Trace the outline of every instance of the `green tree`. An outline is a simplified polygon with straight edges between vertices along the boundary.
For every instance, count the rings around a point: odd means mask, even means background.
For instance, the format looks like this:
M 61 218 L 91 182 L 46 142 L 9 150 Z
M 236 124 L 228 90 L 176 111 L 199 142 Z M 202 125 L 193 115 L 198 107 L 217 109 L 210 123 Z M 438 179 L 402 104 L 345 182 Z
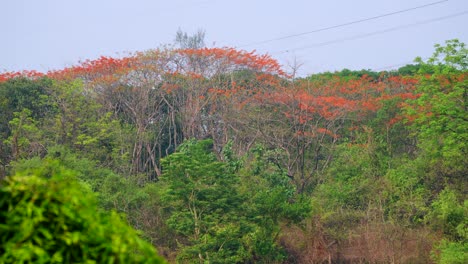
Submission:
M 2 142 L 11 149 L 11 160 L 17 160 L 20 158 L 26 158 L 31 156 L 38 155 L 45 151 L 45 147 L 41 143 L 42 136 L 37 126 L 38 122 L 31 117 L 32 114 L 30 110 L 25 108 L 20 112 L 15 112 L 13 119 L 9 122 L 9 126 L 11 135 L 7 139 Z
M 6 173 L 5 168 L 11 160 L 27 156 L 32 153 L 39 154 L 36 152 L 43 150 L 34 137 L 37 135 L 37 123 L 42 121 L 46 116 L 55 111 L 49 97 L 48 88 L 53 84 L 49 78 L 31 79 L 21 77 L 17 77 L 0 83 L 0 165 L 4 170 L 0 169 L 0 177 Z
M 239 179 L 227 170 L 225 164 L 217 161 L 215 156 L 212 152 L 212 140 L 195 141 L 191 140 L 181 145 L 176 153 L 170 155 L 162 160 L 164 170 L 161 181 L 165 190 L 163 201 L 172 213 L 167 221 L 168 225 L 190 241 L 190 246 L 184 247 L 177 258 L 188 260 L 219 261 L 223 259 L 227 262 L 242 262 L 243 248 L 240 243 L 230 248 L 225 248 L 220 240 L 225 236 L 230 239 L 235 239 L 235 237 L 226 236 L 226 232 L 230 233 L 234 232 L 227 223 L 233 223 L 238 217 L 237 212 L 241 202 L 240 197 L 236 190 Z
M 439 263 L 466 263 L 468 258 L 467 235 L 467 223 L 466 176 L 468 164 L 466 157 L 468 153 L 467 143 L 468 139 L 468 109 L 467 94 L 468 81 L 467 77 L 468 63 L 468 51 L 465 44 L 455 39 L 446 41 L 446 45 L 435 45 L 435 51 L 432 57 L 425 62 L 418 57 L 417 61 L 421 66 L 419 72 L 422 76 L 416 91 L 420 97 L 413 102 L 409 102 L 407 112 L 411 118 L 413 132 L 417 139 L 420 150 L 416 161 L 426 163 L 418 184 L 424 183 L 427 200 L 432 205 L 429 209 L 424 218 L 434 230 L 443 232 L 443 239 L 435 244 L 433 255 L 435 260 Z
M 422 64 L 421 73 L 425 73 L 425 69 L 435 69 L 435 73 L 429 76 L 423 76 L 416 92 L 421 95 L 408 109 L 408 114 L 414 118 L 413 129 L 419 141 L 419 146 L 423 151 L 433 171 L 433 177 L 429 180 L 432 185 L 436 186 L 439 191 L 443 189 L 443 185 L 447 182 L 455 186 L 462 186 L 468 165 L 466 157 L 468 153 L 467 145 L 468 139 L 468 112 L 467 89 L 468 85 L 467 72 L 468 59 L 465 45 L 456 40 L 447 41 L 447 46 L 436 45 L 436 53 L 426 62 L 419 62 Z
M 162 162 L 164 170 L 161 179 L 163 198 L 166 208 L 169 212 L 168 224 L 183 238 L 178 256 L 179 261 L 205 261 L 215 263 L 243 263 L 251 261 L 270 262 L 284 260 L 284 253 L 278 243 L 281 224 L 290 224 L 300 222 L 307 214 L 310 209 L 307 202 L 297 197 L 295 189 L 284 172 L 268 161 L 269 157 L 261 147 L 256 148 L 256 152 L 244 157 L 247 163 L 243 166 L 243 161 L 234 157 L 229 143 L 223 151 L 224 162 L 218 161 L 213 152 L 212 140 L 193 141 L 189 140 L 180 146 L 178 151 L 164 158 Z
M 55 81 L 50 89 L 52 91 L 50 96 L 57 110 L 53 117 L 41 124 L 46 138 L 53 144 L 63 145 L 77 154 L 89 158 L 107 166 L 113 168 L 125 167 L 125 162 L 127 162 L 125 147 L 125 139 L 120 137 L 125 135 L 118 121 L 114 119 L 111 113 L 105 111 L 92 94 L 86 91 L 81 80 L 78 79 L 73 81 Z
M 453 39 L 451 40 L 447 40 L 444 46 L 440 44 L 435 44 L 435 51 L 431 57 L 425 62 L 418 56 L 415 61 L 421 65 L 419 72 L 424 74 L 429 73 L 444 74 L 456 72 L 465 72 L 468 68 L 468 50 L 466 47 L 465 43 L 461 42 L 457 39 Z
M 36 120 L 37 120 L 45 116 L 51 111 L 53 111 L 53 106 L 49 99 L 48 89 L 52 84 L 52 80 L 45 78 L 35 80 L 21 77 L 17 77 L 4 82 L 0 82 L 0 111 L 2 114 L 0 118 L 0 136 L 8 137 L 9 132 L 8 123 L 13 117 L 13 113 L 23 111 L 25 108 L 31 110 L 31 117 Z
M 407 76 L 413 76 L 417 74 L 420 70 L 421 69 L 421 65 L 419 64 L 407 64 L 397 69 L 396 72 L 397 74 Z M 434 73 L 432 72 L 427 72 L 430 73 Z
M 276 160 L 279 155 L 285 155 L 281 151 L 273 149 L 268 149 L 261 144 L 257 145 L 241 159 L 241 167 L 238 160 L 234 159 L 228 159 L 232 167 L 238 167 L 238 174 L 241 179 L 241 185 L 239 191 L 244 198 L 241 214 L 245 214 L 245 220 L 252 228 L 247 240 L 247 244 L 253 260 L 268 263 L 280 262 L 286 260 L 286 252 L 278 242 L 283 226 L 287 226 L 298 224 L 309 215 L 311 208 L 309 200 L 304 194 L 298 194 L 295 184 L 292 181 L 285 168 L 278 166 Z

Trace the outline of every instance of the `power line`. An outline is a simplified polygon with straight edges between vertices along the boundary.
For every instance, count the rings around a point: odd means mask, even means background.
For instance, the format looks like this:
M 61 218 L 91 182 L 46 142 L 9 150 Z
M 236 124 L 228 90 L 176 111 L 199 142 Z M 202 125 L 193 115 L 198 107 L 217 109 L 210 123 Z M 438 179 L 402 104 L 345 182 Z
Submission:
M 276 38 L 245 44 L 237 47 L 240 48 L 252 46 L 263 44 L 275 41 L 291 38 L 319 32 L 337 28 L 347 26 L 364 22 L 381 18 L 393 15 L 411 11 L 424 8 L 435 5 L 443 3 L 449 0 L 443 0 L 441 1 L 433 2 L 431 3 L 414 7 L 393 12 L 380 15 L 362 19 L 349 22 L 341 24 L 331 26 L 317 29 L 310 31 L 294 34 Z
M 453 14 L 436 18 L 413 23 L 386 29 L 385 30 L 377 31 L 360 35 L 353 36 L 345 38 L 337 39 L 325 42 L 317 43 L 310 45 L 302 47 L 275 52 L 271 53 L 272 55 L 277 54 L 281 54 L 293 51 L 301 50 L 330 45 L 332 44 L 344 42 L 346 41 L 360 39 L 369 37 L 390 32 L 408 28 L 425 24 L 452 18 L 464 15 L 467 15 L 468 11 L 464 11 L 457 13 Z

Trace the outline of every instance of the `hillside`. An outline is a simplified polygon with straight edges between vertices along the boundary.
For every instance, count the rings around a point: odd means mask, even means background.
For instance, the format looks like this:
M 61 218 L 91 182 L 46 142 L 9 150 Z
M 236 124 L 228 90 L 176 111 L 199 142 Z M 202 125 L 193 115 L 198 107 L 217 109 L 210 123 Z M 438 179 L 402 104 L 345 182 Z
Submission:
M 437 46 L 431 58 L 396 70 L 379 72 L 346 70 L 316 74 L 299 78 L 287 72 L 270 56 L 229 48 L 163 48 L 141 52 L 118 58 L 105 57 L 81 62 L 75 66 L 45 73 L 30 71 L 0 73 L 0 178 L 31 170 L 54 172 L 57 163 L 96 193 L 101 209 L 120 212 L 169 262 L 251 263 L 466 263 L 468 259 L 467 145 L 468 139 L 468 114 L 467 110 L 468 62 L 466 45 L 454 39 Z

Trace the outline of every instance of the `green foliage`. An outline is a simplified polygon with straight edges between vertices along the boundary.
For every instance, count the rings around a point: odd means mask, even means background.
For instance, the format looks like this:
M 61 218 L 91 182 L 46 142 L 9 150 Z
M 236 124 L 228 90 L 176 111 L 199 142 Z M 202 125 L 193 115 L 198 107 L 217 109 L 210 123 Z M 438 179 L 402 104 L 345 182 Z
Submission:
M 449 238 L 455 240 L 468 242 L 468 200 L 464 200 L 463 204 L 459 203 L 458 194 L 454 190 L 448 189 L 444 189 L 432 204 L 432 210 L 428 217 L 433 227 L 437 230 L 441 230 Z
M 13 113 L 13 120 L 9 121 L 10 133 L 11 134 L 3 143 L 11 149 L 11 155 L 13 160 L 16 160 L 20 158 L 24 158 L 32 156 L 39 155 L 44 151 L 44 147 L 39 143 L 42 135 L 37 126 L 37 122 L 31 116 L 32 114 L 30 110 L 25 107 L 21 112 L 17 112 Z
M 379 159 L 381 163 L 389 163 L 391 158 L 398 158 L 399 156 L 412 154 L 415 148 L 413 145 L 414 143 L 414 137 L 410 135 L 411 131 L 403 122 L 397 122 L 393 123 L 392 120 L 404 116 L 404 111 L 399 106 L 405 101 L 399 97 L 395 97 L 390 99 L 386 99 L 381 101 L 382 106 L 377 111 L 374 118 L 370 119 L 365 123 L 373 130 L 367 135 L 373 137 L 376 149 L 380 156 Z
M 394 168 L 389 170 L 385 176 L 388 185 L 384 192 L 384 196 L 386 200 L 386 214 L 389 219 L 395 223 L 404 226 L 418 226 L 422 224 L 425 216 L 429 212 L 428 203 L 431 198 L 430 192 L 424 183 L 425 169 L 425 160 L 421 159 L 411 160 L 404 159 L 399 165 Z
M 464 264 L 468 262 L 468 242 L 450 242 L 446 240 L 442 240 L 435 248 L 440 252 L 437 254 L 433 254 L 433 259 L 435 259 L 437 263 L 442 264 Z
M 314 194 L 319 198 L 324 200 L 324 207 L 328 210 L 337 212 L 344 208 L 354 210 L 366 210 L 370 202 L 374 201 L 376 196 L 380 193 L 382 182 L 382 176 L 386 174 L 389 160 L 388 153 L 384 147 L 381 139 L 374 137 L 379 137 L 379 133 L 375 133 L 374 130 L 368 127 L 364 127 L 364 131 L 355 133 L 354 138 L 354 143 L 345 141 L 336 147 L 336 153 L 334 160 L 326 171 L 327 177 L 323 184 L 317 187 Z
M 188 241 L 182 245 L 177 260 L 191 262 L 204 261 L 216 263 L 241 263 L 251 261 L 281 261 L 285 255 L 277 244 L 278 233 L 282 222 L 296 223 L 304 219 L 310 209 L 308 203 L 295 196 L 294 188 L 289 182 L 289 178 L 267 161 L 263 148 L 256 148 L 251 158 L 243 162 L 233 157 L 229 144 L 223 152 L 226 162 L 218 162 L 212 151 L 212 140 L 195 141 L 191 139 L 179 147 L 178 151 L 163 159 L 164 172 L 161 181 L 163 192 L 163 201 L 170 215 L 166 223 Z M 241 168 L 240 164 L 249 164 Z
M 46 78 L 35 80 L 24 78 L 14 78 L 4 82 L 0 82 L 0 111 L 2 114 L 0 121 L 0 133 L 4 134 L 4 133 L 8 134 L 7 124 L 13 117 L 13 113 L 23 111 L 23 109 L 28 109 L 31 113 L 33 119 L 39 119 L 47 115 L 51 111 L 53 111 L 53 107 L 49 99 L 48 88 L 52 85 L 52 81 L 50 79 Z
M 117 143 L 117 136 L 121 129 L 118 121 L 112 119 L 111 113 L 102 112 L 102 107 L 92 96 L 87 95 L 80 80 L 76 80 L 71 82 L 55 82 L 51 89 L 51 95 L 58 110 L 57 114 L 54 116 L 53 123 L 49 123 L 44 129 L 49 137 L 56 143 L 66 146 L 73 150 L 87 155 L 92 159 L 112 164 Z
M 298 224 L 309 215 L 311 209 L 309 199 L 304 195 L 298 195 L 295 186 L 282 168 L 279 167 L 273 162 L 278 155 L 281 155 L 280 151 L 267 149 L 262 145 L 256 145 L 251 151 L 244 156 L 242 162 L 243 166 L 239 169 L 238 175 L 242 178 L 239 191 L 245 199 L 242 206 L 247 225 L 252 227 L 247 239 L 246 243 L 255 260 L 260 260 L 266 262 L 276 262 L 283 261 L 286 256 L 284 249 L 278 245 L 278 237 L 281 232 L 282 225 Z
M 446 40 L 445 46 L 438 44 L 435 45 L 435 51 L 431 57 L 426 61 L 428 62 L 423 62 L 420 57 L 416 58 L 416 62 L 420 63 L 421 65 L 420 73 L 427 73 L 446 74 L 456 72 L 462 72 L 468 70 L 468 50 L 466 47 L 465 43 L 461 42 L 458 39 Z
M 134 230 L 130 227 L 114 212 L 106 214 L 98 210 L 96 201 L 91 192 L 75 180 L 72 171 L 59 169 L 48 179 L 35 175 L 18 174 L 7 178 L 0 185 L 0 262 L 5 263 L 146 263 L 162 263 L 163 261 L 156 253 L 152 246 L 143 241 Z
M 342 78 L 344 80 L 356 80 L 365 77 L 372 78 L 370 79 L 376 80 L 380 77 L 380 73 L 370 70 L 363 69 L 361 70 L 350 70 L 345 68 L 344 70 L 333 72 L 327 72 L 310 75 L 308 78 L 311 81 L 329 80 L 336 77 Z
M 45 78 L 34 80 L 17 77 L 4 82 L 0 82 L 0 165 L 4 166 L 12 160 L 40 154 L 44 150 L 40 143 L 39 139 L 41 135 L 38 130 L 39 128 L 39 122 L 43 121 L 48 114 L 55 111 L 49 97 L 48 90 L 52 83 L 51 79 Z M 0 169 L 0 176 L 3 174 Z
M 221 244 L 211 240 L 222 239 L 216 235 L 225 236 L 218 229 L 224 226 L 224 222 L 232 222 L 238 217 L 235 213 L 239 207 L 240 197 L 235 191 L 239 179 L 227 171 L 225 164 L 217 161 L 211 149 L 212 145 L 212 140 L 196 141 L 191 140 L 180 146 L 178 152 L 172 154 L 162 160 L 164 171 L 161 181 L 165 190 L 163 200 L 172 212 L 167 224 L 180 234 L 189 238 L 193 245 L 182 249 L 182 253 L 177 257 L 181 259 L 197 259 L 201 253 L 203 260 L 205 255 L 215 262 L 214 258 L 220 260 L 231 254 L 239 249 L 232 249 L 227 253 L 222 249 Z
M 61 145 L 55 145 L 57 146 L 50 147 L 47 154 L 44 158 L 36 157 L 29 159 L 22 159 L 11 163 L 11 168 L 13 172 L 20 173 L 25 173 L 40 172 L 44 177 L 49 177 L 62 167 L 73 171 L 77 179 L 89 186 L 95 192 L 99 192 L 106 178 L 116 175 L 110 170 L 111 169 L 99 167 L 97 162 L 87 158 L 79 157 L 79 155 L 72 153 L 70 149 Z
M 94 192 L 97 198 L 99 207 L 106 210 L 114 210 L 120 213 L 124 213 L 127 219 L 131 225 L 140 230 L 144 231 L 143 237 L 147 240 L 151 241 L 160 248 L 170 248 L 166 250 L 174 251 L 176 247 L 174 239 L 178 236 L 169 229 L 163 220 L 167 219 L 166 215 L 162 211 L 161 192 L 154 183 L 150 184 L 141 184 L 142 177 L 124 177 L 115 173 L 108 168 L 102 167 L 95 161 L 80 157 L 63 146 L 55 146 L 49 149 L 48 153 L 44 158 L 36 157 L 29 159 L 21 159 L 11 164 L 12 171 L 21 174 L 26 174 L 35 173 L 45 177 L 50 177 L 55 173 L 64 169 L 73 171 L 74 176 L 79 180 L 81 184 L 86 186 Z
M 180 146 L 179 151 L 163 159 L 164 174 L 161 181 L 168 184 L 167 200 L 179 200 L 183 203 L 183 207 L 188 208 L 191 214 L 196 218 L 197 212 L 202 213 L 210 213 L 223 215 L 229 212 L 230 208 L 235 208 L 239 201 L 239 197 L 231 191 L 238 183 L 238 178 L 231 174 L 227 173 L 225 164 L 217 161 L 215 155 L 211 152 L 212 144 L 211 140 L 198 141 L 200 142 L 189 141 Z
M 374 162 L 376 154 L 374 148 L 371 144 L 357 144 L 343 143 L 336 147 L 337 153 L 334 161 L 328 169 L 326 181 L 321 184 L 314 190 L 312 199 L 314 203 L 313 214 L 315 217 L 319 218 L 322 223 L 324 232 L 331 238 L 339 241 L 343 241 L 349 236 L 352 229 L 356 227 L 365 215 L 364 213 L 375 200 L 379 190 L 378 186 L 381 182 L 378 177 L 379 166 Z
M 398 68 L 397 72 L 399 75 L 408 76 L 413 76 L 417 74 L 420 70 L 421 69 L 421 65 L 419 64 L 408 64 L 399 68 Z M 434 72 L 427 72 L 432 74 Z M 428 68 L 427 70 L 429 70 Z
M 307 216 L 310 210 L 310 206 L 303 195 L 298 195 L 296 188 L 292 183 L 291 180 L 283 169 L 278 167 L 273 161 L 276 156 L 280 154 L 278 150 L 267 150 L 263 145 L 257 145 L 245 157 L 246 160 L 243 168 L 239 172 L 243 180 L 241 188 L 243 193 L 252 200 L 249 202 L 256 211 L 252 216 L 264 216 L 264 220 L 269 221 L 275 226 L 281 221 L 288 221 L 292 223 L 297 223 Z
M 99 194 L 100 202 L 103 207 L 107 209 L 111 209 L 119 211 L 127 214 L 129 218 L 133 218 L 134 214 L 141 208 L 143 202 L 149 198 L 147 193 L 134 182 L 127 178 L 115 174 L 111 174 L 104 179 L 102 184 L 99 189 Z
M 304 80 L 291 82 L 287 77 L 265 75 L 255 67 L 206 62 L 223 54 L 177 55 L 171 50 L 147 52 L 143 61 L 126 61 L 113 73 L 116 60 L 104 59 L 72 74 L 79 79 L 58 80 L 26 78 L 15 78 L 0 82 L 0 178 L 7 174 L 15 174 L 0 184 L 0 262 L 150 262 L 155 252 L 121 221 L 117 213 L 124 213 L 127 221 L 171 260 L 187 263 L 281 263 L 298 257 L 303 262 L 338 262 L 352 250 L 359 250 L 360 262 L 427 262 L 431 247 L 434 261 L 440 263 L 467 263 L 468 209 L 466 181 L 468 129 L 467 102 L 467 50 L 465 44 L 452 40 L 437 46 L 432 58 L 388 72 L 342 70 L 338 72 L 315 74 Z M 203 31 L 191 36 L 179 31 L 176 41 L 182 48 L 199 48 L 203 46 Z M 332 112 L 334 106 L 321 103 L 337 99 L 343 110 Z M 184 70 L 175 74 L 165 71 L 179 63 Z M 204 138 L 209 134 L 214 140 L 182 140 L 189 137 Z M 108 215 L 102 210 L 116 210 Z M 190 71 L 201 75 L 187 76 Z
M 54 146 L 49 149 L 47 154 L 43 159 L 36 157 L 29 159 L 23 159 L 12 163 L 12 171 L 19 173 L 30 173 L 35 172 L 45 177 L 49 177 L 55 173 L 65 168 L 74 172 L 75 177 L 82 183 L 89 187 L 98 197 L 99 205 L 106 210 L 115 210 L 121 213 L 127 214 L 128 220 L 134 223 L 138 211 L 145 200 L 149 199 L 148 195 L 143 188 L 139 187 L 136 180 L 125 178 L 115 173 L 109 169 L 100 167 L 97 162 L 86 158 L 81 158 L 77 155 L 73 153 L 67 148 L 63 146 Z
M 338 72 L 335 72 L 335 75 L 337 75 L 346 79 L 358 79 L 363 77 L 364 76 L 370 77 L 372 79 L 378 79 L 379 75 L 379 73 L 374 71 L 368 70 L 363 69 L 358 71 L 353 71 L 348 69 L 344 69 Z
M 468 110 L 467 93 L 468 81 L 462 72 L 466 70 L 468 59 L 466 55 L 467 51 L 463 44 L 455 40 L 447 42 L 447 46 L 436 45 L 436 51 L 431 59 L 425 64 L 436 68 L 436 73 L 429 77 L 423 77 L 416 90 L 421 96 L 411 104 L 407 110 L 409 115 L 414 117 L 413 130 L 419 141 L 418 146 L 422 149 L 433 172 L 432 182 L 436 185 L 449 184 L 453 186 L 462 186 L 468 165 L 466 157 L 468 137 Z
M 122 132 L 119 122 L 113 118 L 111 114 L 102 111 L 102 106 L 96 102 L 95 98 L 84 90 L 82 82 L 77 80 L 66 82 L 53 81 L 46 78 L 33 80 L 24 78 L 14 78 L 5 82 L 0 83 L 0 111 L 2 115 L 0 119 L 0 161 L 4 166 L 11 161 L 36 156 L 43 156 L 49 148 L 56 144 L 65 145 L 70 149 L 100 163 L 115 168 L 123 167 L 127 160 L 124 141 L 119 142 Z

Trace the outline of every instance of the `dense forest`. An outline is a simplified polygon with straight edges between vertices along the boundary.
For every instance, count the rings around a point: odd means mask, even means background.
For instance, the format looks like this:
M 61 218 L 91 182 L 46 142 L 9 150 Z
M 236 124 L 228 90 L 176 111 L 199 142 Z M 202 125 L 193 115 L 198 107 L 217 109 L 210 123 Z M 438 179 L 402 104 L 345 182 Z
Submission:
M 286 71 L 270 56 L 229 48 L 205 48 L 200 36 L 178 35 L 176 45 L 132 54 L 119 58 L 105 57 L 81 62 L 74 66 L 46 73 L 32 71 L 0 73 L 0 245 L 0 262 L 10 263 L 34 261 L 41 262 L 86 261 L 129 263 L 162 261 L 155 252 L 170 262 L 189 263 L 468 263 L 467 143 L 468 139 L 468 53 L 464 43 L 454 40 L 435 46 L 433 57 L 390 71 L 374 72 L 369 70 L 329 72 L 300 77 Z M 61 228 L 69 220 L 74 224 Z

